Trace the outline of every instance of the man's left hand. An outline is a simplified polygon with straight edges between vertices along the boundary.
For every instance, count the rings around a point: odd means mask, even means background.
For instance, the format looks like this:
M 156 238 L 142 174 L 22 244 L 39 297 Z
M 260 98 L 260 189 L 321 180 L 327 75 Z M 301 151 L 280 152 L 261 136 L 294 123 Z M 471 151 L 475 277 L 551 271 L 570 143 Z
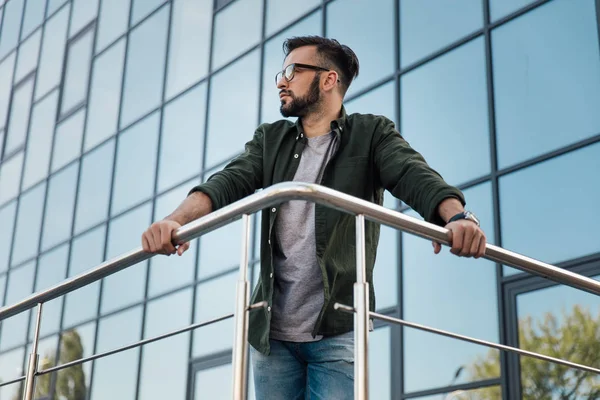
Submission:
M 479 258 L 484 255 L 486 247 L 486 237 L 484 233 L 478 225 L 472 221 L 463 219 L 446 224 L 445 228 L 449 229 L 448 236 L 448 240 L 452 245 L 450 252 L 458 256 Z M 441 244 L 433 241 L 434 253 L 437 254 L 441 251 Z

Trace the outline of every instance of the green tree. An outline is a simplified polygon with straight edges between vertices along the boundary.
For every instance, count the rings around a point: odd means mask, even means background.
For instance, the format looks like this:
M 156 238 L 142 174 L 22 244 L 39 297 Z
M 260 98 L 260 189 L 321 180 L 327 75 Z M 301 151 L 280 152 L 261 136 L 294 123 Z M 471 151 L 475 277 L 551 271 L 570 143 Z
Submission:
M 530 315 L 519 320 L 519 344 L 520 348 L 553 357 L 596 368 L 600 367 L 600 313 L 594 316 L 589 310 L 577 305 L 569 312 L 562 311 L 562 319 L 551 313 L 546 313 L 542 319 L 535 321 Z M 526 356 L 520 356 L 522 397 L 526 400 L 557 399 L 564 400 L 587 399 L 585 400 L 600 399 L 600 376 L 595 374 Z M 494 378 L 500 375 L 499 351 L 491 349 L 485 357 L 479 357 L 468 369 L 472 380 Z M 501 399 L 499 388 L 480 389 L 480 399 Z

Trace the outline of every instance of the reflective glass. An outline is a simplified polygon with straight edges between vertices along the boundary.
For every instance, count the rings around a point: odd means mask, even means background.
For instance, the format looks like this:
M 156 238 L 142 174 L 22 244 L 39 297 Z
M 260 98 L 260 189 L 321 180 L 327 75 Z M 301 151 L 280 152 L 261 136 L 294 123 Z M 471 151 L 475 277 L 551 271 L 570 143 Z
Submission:
M 101 0 L 100 11 L 97 30 L 96 53 L 98 53 L 120 36 L 126 32 L 128 26 L 130 5 L 130 1 L 116 0 Z
M 8 264 L 13 233 L 15 215 L 16 211 L 16 201 L 14 201 L 0 208 L 0 273 L 8 269 Z M 2 305 L 2 298 L 0 298 L 0 305 Z
M 60 124 L 56 129 L 56 135 L 54 141 L 54 151 L 52 161 L 51 171 L 54 172 L 58 169 L 66 165 L 75 159 L 80 155 L 85 117 L 85 109 L 81 109 Z
M 61 6 L 67 2 L 67 0 L 48 0 L 47 15 L 48 16 L 52 15 L 55 11 L 59 9 Z
M 144 346 L 141 367 L 141 375 L 140 398 L 150 400 L 154 399 L 159 400 L 170 398 L 175 399 L 185 399 L 187 391 L 186 384 L 188 368 L 189 332 L 155 342 Z M 191 318 L 192 290 L 187 289 L 164 298 L 148 303 L 144 338 L 149 338 L 190 325 Z
M 158 140 L 159 122 L 159 113 L 156 112 L 120 134 L 118 141 L 115 180 L 113 191 L 111 215 L 115 215 L 143 200 L 151 197 L 154 191 L 155 174 Z
M 174 0 L 173 5 L 169 51 L 166 98 L 170 98 L 205 76 L 208 72 L 208 65 L 210 46 L 210 35 L 212 23 L 212 0 Z
M 216 14 L 215 19 L 212 70 L 217 70 L 225 64 L 254 45 L 260 40 L 261 34 L 263 7 L 263 0 L 238 0 Z M 244 29 L 231 29 L 237 26 L 244 26 Z M 253 77 L 254 81 L 258 76 L 258 70 Z M 239 90 L 226 93 L 238 93 Z
M 346 112 L 349 114 L 355 113 L 366 114 L 382 115 L 395 122 L 396 120 L 396 101 L 394 80 L 357 98 L 352 100 L 345 104 Z
M 391 363 L 391 331 L 389 327 L 383 327 L 375 330 L 369 334 L 369 346 L 368 350 L 369 364 L 369 397 L 373 399 L 378 399 L 383 400 L 388 399 L 392 399 L 391 393 L 391 378 L 392 374 Z
M 77 162 L 64 169 L 52 176 L 49 180 L 49 185 L 46 203 L 46 208 L 42 241 L 42 251 L 43 251 L 61 242 L 71 236 L 72 221 L 74 213 L 74 206 L 79 164 Z
M 102 313 L 106 313 L 127 305 L 141 301 L 144 296 L 146 277 L 147 262 L 144 261 L 121 271 L 104 279 L 102 302 L 101 309 Z M 141 234 L 150 226 L 151 212 L 151 204 L 147 203 L 124 215 L 110 221 L 107 249 L 107 259 L 111 259 L 133 249 L 141 247 Z
M 76 327 L 61 334 L 60 355 L 59 360 L 60 364 L 91 356 L 93 352 L 96 328 L 96 322 Z M 68 398 L 68 395 L 74 393 L 86 393 L 90 385 L 92 362 L 88 362 L 64 369 L 58 372 L 58 380 L 64 382 L 72 382 L 71 385 L 58 385 L 56 391 L 60 398 Z
M 198 274 L 200 278 L 208 277 L 232 268 L 239 267 L 242 236 L 242 221 L 238 220 L 202 236 L 200 240 L 200 255 L 198 268 L 199 272 Z
M 87 151 L 110 136 L 115 134 L 117 130 L 119 106 L 120 108 L 121 85 L 123 69 L 123 59 L 125 52 L 125 39 L 122 39 L 113 46 L 94 61 L 89 103 L 88 109 L 89 113 L 86 127 L 85 144 L 84 149 Z
M 408 142 L 423 155 L 430 165 L 435 169 L 451 184 L 460 184 L 490 172 L 489 129 L 484 51 L 484 43 L 482 38 L 472 41 L 401 77 L 402 128 L 400 131 Z
M 73 0 L 73 7 L 69 35 L 71 37 L 89 23 L 97 16 L 98 8 L 98 0 Z
M 490 0 L 490 17 L 492 21 L 503 17 L 524 7 L 535 1 L 536 0 Z
M 41 28 L 20 45 L 18 52 L 18 58 L 15 75 L 15 82 L 19 81 L 36 68 L 38 64 L 39 51 L 41 43 L 42 34 L 42 30 Z
M 308 0 L 301 2 L 293 0 L 267 0 L 266 21 L 266 36 L 269 36 L 281 29 L 307 12 L 321 4 L 321 0 Z M 281 49 L 281 44 L 279 48 Z
M 4 162 L 0 166 L 0 204 L 3 204 L 17 196 L 19 192 L 19 187 L 23 162 L 23 152 L 20 152 Z
M 14 52 L 0 63 L 0 127 L 6 127 L 9 104 L 12 91 L 13 76 L 15 67 L 16 52 Z M 1 151 L 1 144 L 0 149 Z
M 196 251 L 198 240 L 193 240 L 189 249 L 181 257 L 177 255 L 167 256 L 160 255 L 153 257 L 150 261 L 150 274 L 149 295 L 152 296 L 193 282 L 194 278 L 194 271 L 196 259 Z M 156 221 L 160 220 L 173 212 L 186 197 L 190 188 L 196 182 L 194 182 L 170 191 L 158 197 L 156 201 L 155 215 L 154 220 Z
M 88 81 L 89 77 L 93 43 L 93 30 L 90 30 L 82 36 L 70 44 L 67 56 L 67 62 L 65 76 L 63 82 L 61 112 L 63 113 L 86 100 L 87 96 Z
M 230 300 L 234 298 L 238 273 L 237 271 L 221 277 L 213 279 L 201 284 L 197 286 L 195 317 L 194 322 L 204 322 L 216 318 L 221 317 L 234 311 L 234 302 Z M 230 349 L 232 345 L 233 331 L 234 324 L 232 319 L 228 319 L 223 321 L 203 327 L 194 331 L 193 350 L 193 356 L 201 356 L 214 353 L 225 350 Z
M 438 400 L 442 399 L 449 400 L 491 400 L 502 399 L 501 386 L 489 386 L 489 387 L 467 390 L 456 390 L 452 392 L 420 397 L 416 397 L 413 399 L 422 400 Z
M 164 109 L 162 134 L 159 158 L 158 191 L 162 191 L 199 174 L 202 166 L 205 127 L 206 93 L 206 84 L 202 84 L 168 104 Z
M 400 58 L 402 67 L 407 66 L 481 28 L 483 21 L 482 1 L 464 0 L 455 0 L 451 2 L 430 2 L 425 7 L 422 0 L 401 0 L 400 5 Z
M 59 83 L 61 78 L 63 66 L 63 60 L 64 56 L 70 5 L 66 5 L 59 12 L 46 22 L 37 78 L 35 98 L 38 99 Z
M 0 354 L 0 358 L 2 359 L 2 363 L 0 363 L 0 382 L 5 382 L 19 377 L 25 374 L 24 371 L 25 348 L 20 348 L 19 349 L 13 350 L 9 352 Z M 7 399 L 19 398 L 17 393 L 18 383 L 0 388 L 0 394 L 2 399 L 6 398 Z
M 372 290 L 376 293 L 376 307 L 378 310 L 394 306 L 398 303 L 398 240 L 398 234 L 396 230 L 385 226 L 381 226 L 379 245 L 374 270 Z
M 138 368 L 139 348 L 136 348 L 94 361 L 94 382 L 91 392 L 91 400 L 114 399 L 131 399 L 135 397 Z M 120 346 L 138 341 L 140 337 L 142 314 L 142 307 L 135 308 L 100 320 L 99 325 L 98 340 L 96 352 L 101 352 L 110 350 Z
M 11 107 L 10 117 L 8 125 L 4 154 L 8 154 L 14 151 L 24 145 L 26 137 L 31 107 L 31 97 L 33 89 L 33 78 L 30 78 L 17 88 L 14 89 Z
M 58 91 L 54 91 L 53 93 L 34 105 L 32 112 L 30 135 L 27 145 L 27 154 L 24 172 L 23 183 L 23 189 L 27 189 L 47 177 L 50 162 L 52 141 L 56 117 L 56 111 L 58 99 Z
M 166 44 L 169 10 L 168 4 L 158 12 L 130 32 L 130 41 L 128 49 L 127 62 L 121 120 L 120 126 L 125 127 L 161 103 L 162 97 L 165 62 Z
M 4 297 L 5 291 L 6 285 L 5 287 L 6 282 L 7 274 L 4 274 L 0 275 L 0 307 L 4 305 Z M 2 216 L 0 213 L 0 218 L 2 218 Z
M 499 167 L 503 168 L 600 133 L 600 64 L 598 34 L 593 0 L 576 1 L 557 0 L 548 3 L 492 31 L 492 42 L 494 74 L 494 85 Z
M 232 384 L 231 377 L 233 373 L 231 363 L 207 369 L 197 371 L 195 378 L 195 399 L 208 398 L 217 398 L 222 397 L 225 393 L 229 393 L 232 389 Z
M 229 159 L 242 151 L 246 142 L 251 140 L 256 127 L 258 108 L 258 95 L 259 51 L 257 50 L 244 57 L 214 76 L 210 90 L 210 100 L 208 129 L 207 158 L 206 165 L 210 167 Z M 236 97 L 235 104 L 244 104 L 244 107 L 235 107 L 236 117 L 231 118 L 233 104 L 230 100 L 233 92 Z
M 590 350 L 596 348 L 600 334 L 600 302 L 597 296 L 563 285 L 517 295 L 516 301 L 519 347 L 529 351 L 546 354 L 583 365 L 595 366 L 598 362 L 597 353 Z M 524 400 L 544 397 L 561 398 L 593 399 L 597 394 L 600 378 L 597 374 L 576 370 L 528 357 L 520 357 L 521 391 Z M 486 360 L 481 360 L 478 366 L 485 367 L 493 358 L 489 356 Z M 565 395 L 572 392 L 573 396 Z M 594 277 L 597 281 L 600 277 Z
M 6 305 L 10 305 L 17 302 L 33 292 L 34 277 L 35 269 L 35 261 L 32 261 L 22 266 L 9 272 L 8 279 L 8 287 L 6 293 Z M 2 328 L 0 338 L 0 350 L 11 348 L 21 344 L 25 344 L 27 334 L 28 322 L 30 311 L 28 310 L 2 321 Z
M 52 336 L 39 340 L 38 347 L 38 352 L 39 356 L 38 363 L 38 369 L 42 370 L 56 366 L 56 360 L 59 338 L 57 334 Z M 51 399 L 50 394 L 52 390 L 52 382 L 56 377 L 56 372 L 39 376 L 36 378 L 34 396 L 34 400 L 40 400 Z M 27 347 L 26 354 L 31 354 L 33 351 L 31 342 Z
M 600 216 L 597 211 L 600 192 L 598 173 L 600 169 L 600 142 L 502 177 L 499 179 L 500 211 L 503 248 L 552 264 L 599 252 L 597 228 L 600 223 Z M 548 218 L 565 207 L 565 196 L 560 194 L 566 194 L 574 200 L 573 217 L 565 218 Z
M 115 141 L 111 140 L 83 157 L 82 162 L 81 173 L 79 185 L 79 192 L 77 201 L 75 225 L 75 232 L 78 233 L 89 227 L 107 219 L 108 209 L 113 167 Z
M 103 260 L 106 226 L 103 225 L 74 239 L 72 243 L 72 250 L 68 276 L 72 277 L 99 265 Z M 96 316 L 97 312 L 100 282 L 95 282 L 66 295 L 63 327 L 70 327 L 92 318 Z
M 21 262 L 33 256 L 37 253 L 39 235 L 40 235 L 44 199 L 46 186 L 45 181 L 39 185 L 26 193 L 21 195 L 13 246 L 12 263 L 13 267 Z
M 153 11 L 160 5 L 166 1 L 164 0 L 132 0 L 132 25 L 134 25 L 140 21 L 149 14 Z
M 26 0 L 25 13 L 21 35 L 21 38 L 25 38 L 39 26 L 40 26 L 44 19 L 44 13 L 46 5 L 46 0 Z
M 21 19 L 24 7 L 24 0 L 10 0 L 5 4 L 3 21 L 0 32 L 0 59 L 4 58 L 9 52 L 15 48 L 19 40 L 19 35 L 21 24 Z
M 345 1 L 338 0 L 328 4 L 327 13 L 327 36 L 333 38 L 350 47 L 356 54 L 359 60 L 360 68 L 359 76 L 351 84 L 346 96 L 350 96 L 360 90 L 393 73 L 395 68 L 394 13 L 394 0 L 381 0 L 374 2 L 353 2 L 351 6 Z M 349 26 L 360 26 L 360 29 L 348 29 Z
M 498 318 L 496 290 L 496 269 L 494 263 L 485 259 L 460 258 L 450 253 L 448 247 L 444 246 L 440 254 L 435 255 L 430 241 L 403 232 L 403 247 L 402 251 L 404 272 L 403 281 L 404 317 L 410 321 L 494 342 L 498 342 Z M 410 392 L 448 385 L 458 368 L 486 354 L 488 348 L 412 329 L 406 329 L 404 339 L 405 362 L 404 379 L 406 391 Z M 494 226 L 490 183 L 485 183 L 464 191 L 468 209 L 476 213 L 488 238 L 488 242 L 493 243 Z M 464 373 L 456 379 L 456 384 L 476 380 L 472 373 Z M 408 215 L 415 217 L 416 213 L 412 211 Z
M 273 122 L 284 118 L 279 111 L 280 109 L 279 91 L 274 82 L 275 75 L 282 69 L 284 61 L 284 53 L 282 49 L 283 41 L 290 37 L 309 35 L 322 35 L 322 12 L 319 10 L 308 17 L 290 27 L 280 34 L 266 42 L 264 48 L 264 63 L 262 84 L 261 115 L 261 122 Z M 270 3 L 285 3 L 288 1 L 275 0 Z M 292 121 L 296 118 L 290 118 Z

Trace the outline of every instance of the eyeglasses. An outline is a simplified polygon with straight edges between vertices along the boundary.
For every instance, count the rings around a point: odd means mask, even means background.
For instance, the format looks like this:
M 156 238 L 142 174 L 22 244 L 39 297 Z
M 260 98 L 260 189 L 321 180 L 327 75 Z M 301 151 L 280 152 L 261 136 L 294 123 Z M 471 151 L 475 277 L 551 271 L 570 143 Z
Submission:
M 290 82 L 294 77 L 295 73 L 298 68 L 308 69 L 318 71 L 332 71 L 326 68 L 305 64 L 297 63 L 293 63 L 289 65 L 284 69 L 276 74 L 276 86 L 283 75 L 287 82 Z M 339 78 L 338 81 L 339 83 Z

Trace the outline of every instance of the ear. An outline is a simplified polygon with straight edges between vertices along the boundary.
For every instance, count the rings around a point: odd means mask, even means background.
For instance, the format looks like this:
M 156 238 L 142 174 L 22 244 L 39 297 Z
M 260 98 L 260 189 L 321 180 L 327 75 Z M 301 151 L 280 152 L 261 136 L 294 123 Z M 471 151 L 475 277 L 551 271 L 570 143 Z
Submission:
M 332 70 L 325 73 L 325 78 L 323 82 L 323 90 L 326 91 L 330 91 L 334 89 L 340 84 L 339 80 L 339 76 L 337 72 Z

